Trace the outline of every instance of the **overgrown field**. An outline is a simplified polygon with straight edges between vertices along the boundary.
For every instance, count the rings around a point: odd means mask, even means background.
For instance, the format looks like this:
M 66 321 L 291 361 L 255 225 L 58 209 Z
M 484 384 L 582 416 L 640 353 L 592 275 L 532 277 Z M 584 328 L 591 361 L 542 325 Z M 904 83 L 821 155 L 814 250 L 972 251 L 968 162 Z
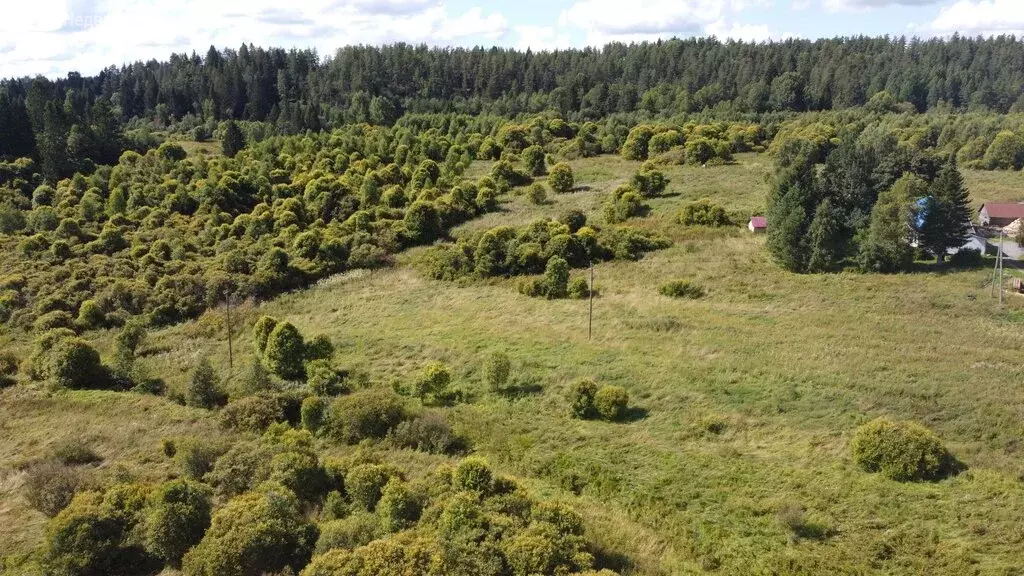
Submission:
M 761 237 L 747 233 L 745 216 L 763 211 L 771 160 L 765 155 L 741 154 L 734 165 L 664 167 L 670 183 L 662 196 L 650 201 L 651 214 L 629 223 L 671 238 L 672 247 L 648 253 L 642 260 L 597 264 L 592 337 L 588 337 L 588 301 L 535 299 L 517 293 L 516 279 L 457 282 L 431 280 L 421 270 L 425 246 L 402 253 L 393 269 L 348 272 L 257 306 L 246 304 L 235 310 L 234 380 L 253 354 L 250 328 L 263 313 L 290 321 L 306 335 L 328 335 L 336 347 L 336 362 L 366 386 L 401 386 L 433 360 L 448 364 L 465 401 L 444 409 L 473 448 L 498 470 L 521 477 L 537 495 L 569 502 L 585 516 L 588 536 L 626 574 L 1024 574 L 1024 371 L 1021 364 L 1024 299 L 1009 295 L 1002 310 L 989 294 L 990 267 L 967 270 L 937 269 L 923 262 L 910 274 L 790 274 L 770 262 Z M 230 436 L 206 410 L 180 407 L 160 398 L 113 392 L 45 392 L 42 387 L 17 386 L 0 391 L 0 557 L 24 559 L 42 542 L 45 518 L 22 501 L 19 463 L 40 456 L 61 440 L 85 436 L 103 458 L 105 474 L 126 473 L 155 482 L 173 473 L 161 452 L 160 439 L 175 436 Z M 879 416 L 919 422 L 937 433 L 967 470 L 939 482 L 899 483 L 861 470 L 851 458 L 850 441 L 857 426 Z M 454 229 L 456 238 L 503 224 L 519 226 L 575 208 L 600 223 L 601 205 L 614 187 L 629 180 L 639 163 L 602 155 L 571 162 L 578 189 L 537 206 L 521 194 L 504 197 L 501 208 Z M 141 355 L 144 368 L 182 390 L 199 358 L 207 355 L 221 374 L 229 372 L 223 307 L 187 323 L 151 332 Z M 566 394 L 581 377 L 626 388 L 633 408 L 621 422 L 572 419 Z M 1022 174 L 967 171 L 965 177 L 974 202 L 1024 199 Z M 737 225 L 723 228 L 682 227 L 675 218 L 684 203 L 708 197 L 732 214 Z M 489 390 L 481 370 L 486 356 L 504 350 L 512 361 L 512 382 L 502 394 Z M 449 457 L 395 449 L 385 457 L 421 476 Z M 701 298 L 675 299 L 659 294 L 660 285 L 683 278 L 705 290 Z M 5 332 L 3 344 L 26 357 L 30 346 L 26 336 Z M 88 334 L 106 358 L 113 352 L 114 331 Z M 356 449 L 323 443 L 324 452 L 342 456 Z M 490 167 L 476 162 L 466 174 L 474 179 Z

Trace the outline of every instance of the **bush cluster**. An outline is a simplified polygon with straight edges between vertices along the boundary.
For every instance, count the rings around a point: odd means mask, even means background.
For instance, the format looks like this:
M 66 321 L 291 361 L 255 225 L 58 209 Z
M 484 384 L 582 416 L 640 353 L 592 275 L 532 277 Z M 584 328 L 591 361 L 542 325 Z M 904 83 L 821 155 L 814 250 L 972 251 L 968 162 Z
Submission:
M 629 399 L 627 391 L 623 387 L 608 385 L 598 387 L 594 381 L 585 379 L 578 381 L 571 386 L 569 397 L 570 411 L 573 417 L 584 419 L 598 418 L 610 421 L 620 420 L 627 414 Z

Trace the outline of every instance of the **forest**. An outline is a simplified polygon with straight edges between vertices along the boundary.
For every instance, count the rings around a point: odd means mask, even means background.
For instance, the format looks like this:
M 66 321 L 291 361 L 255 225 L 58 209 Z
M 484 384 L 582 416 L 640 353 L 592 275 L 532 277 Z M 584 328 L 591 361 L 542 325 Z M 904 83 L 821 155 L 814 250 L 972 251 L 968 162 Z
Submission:
M 502 49 L 439 49 L 405 45 L 344 47 L 332 56 L 252 46 L 108 68 L 95 77 L 7 79 L 0 84 L 0 494 L 0 572 L 36 576 L 149 575 L 222 576 L 816 574 L 1017 574 L 1021 558 L 1020 391 L 997 383 L 1018 376 L 1023 302 L 989 300 L 992 257 L 962 247 L 976 208 L 986 201 L 1024 201 L 1024 45 L 1013 37 L 954 38 L 851 38 L 754 44 L 691 39 L 536 53 Z M 767 234 L 747 233 L 748 220 L 766 215 Z M 968 332 L 970 341 L 935 352 Z

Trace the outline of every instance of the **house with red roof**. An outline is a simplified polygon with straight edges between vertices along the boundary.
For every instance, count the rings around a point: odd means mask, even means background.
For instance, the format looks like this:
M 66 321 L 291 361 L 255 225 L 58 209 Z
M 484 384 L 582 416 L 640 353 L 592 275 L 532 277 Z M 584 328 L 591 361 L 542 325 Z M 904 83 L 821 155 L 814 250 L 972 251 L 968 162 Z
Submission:
M 748 229 L 753 233 L 764 233 L 767 229 L 767 221 L 766 217 L 762 216 L 755 216 L 750 218 L 750 221 L 748 225 Z
M 986 203 L 980 208 L 978 220 L 980 225 L 985 226 L 1004 227 L 1009 225 L 1018 219 L 1024 218 L 1024 203 Z

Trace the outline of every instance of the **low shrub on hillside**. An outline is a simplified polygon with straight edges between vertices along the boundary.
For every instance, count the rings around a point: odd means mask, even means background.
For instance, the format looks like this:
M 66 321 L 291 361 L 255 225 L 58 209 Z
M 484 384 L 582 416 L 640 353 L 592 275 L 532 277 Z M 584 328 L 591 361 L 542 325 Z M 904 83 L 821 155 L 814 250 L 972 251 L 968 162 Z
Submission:
M 146 531 L 145 544 L 146 550 L 173 566 L 179 566 L 183 556 L 190 548 L 199 543 L 210 524 L 212 505 L 211 500 L 212 492 L 207 485 L 186 480 L 175 480 L 162 485 L 155 490 L 146 515 Z
M 285 421 L 285 415 L 281 403 L 277 397 L 267 394 L 259 394 L 242 398 L 229 403 L 220 413 L 220 423 L 226 428 L 244 432 L 261 433 L 274 423 Z
M 594 408 L 601 418 L 610 421 L 615 421 L 621 419 L 625 414 L 628 407 L 629 395 L 623 387 L 607 385 L 600 388 L 594 396 Z
M 102 457 L 96 453 L 90 444 L 81 438 L 73 437 L 61 441 L 54 445 L 51 452 L 55 459 L 66 465 L 80 465 L 89 464 L 102 461 Z
M 706 226 L 713 227 L 726 226 L 732 224 L 724 208 L 716 204 L 709 199 L 702 199 L 697 201 L 685 204 L 678 215 L 678 221 L 685 226 Z
M 660 286 L 660 293 L 666 296 L 676 298 L 699 299 L 706 295 L 704 288 L 687 280 L 674 280 Z
M 187 576 L 251 576 L 290 569 L 293 573 L 309 562 L 318 534 L 317 528 L 303 516 L 299 500 L 291 491 L 279 485 L 269 483 L 257 490 L 234 498 L 213 514 L 211 524 L 200 542 L 184 555 L 182 572 Z
M 350 395 L 338 398 L 332 403 L 327 426 L 330 436 L 338 441 L 349 444 L 353 444 L 367 438 L 384 438 L 394 427 L 407 418 L 406 411 L 400 397 L 390 391 L 371 389 L 356 392 Z
M 575 382 L 570 391 L 569 400 L 571 413 L 574 417 L 583 419 L 592 417 L 594 413 L 594 399 L 598 389 L 596 383 L 592 380 L 585 379 Z
M 535 205 L 542 205 L 548 202 L 547 190 L 544 185 L 538 182 L 539 183 L 532 183 L 527 190 L 527 197 L 530 202 Z
M 504 389 L 508 382 L 511 372 L 511 362 L 507 354 L 497 351 L 489 355 L 484 364 L 484 378 L 490 390 L 494 392 L 499 392 Z
M 69 504 L 83 483 L 84 475 L 79 470 L 55 460 L 47 460 L 31 464 L 26 471 L 23 488 L 25 498 L 33 508 L 49 517 L 54 517 Z
M 368 544 L 377 538 L 381 528 L 381 522 L 377 515 L 365 512 L 356 512 L 347 517 L 329 521 L 320 525 L 320 534 L 316 544 L 315 552 L 318 556 L 334 549 L 349 550 Z
M 436 454 L 450 454 L 460 451 L 465 442 L 453 430 L 445 418 L 439 412 L 426 412 L 413 419 L 399 423 L 392 431 L 388 438 L 395 446 L 413 449 Z
M 858 427 L 851 444 L 854 459 L 860 467 L 869 472 L 878 472 L 891 479 L 901 481 L 934 480 L 953 472 L 956 465 L 955 460 L 935 434 L 919 424 L 908 422 L 895 422 L 882 417 Z
M 19 369 L 19 361 L 16 355 L 7 351 L 2 351 L 0 354 L 0 388 L 3 388 L 14 385 L 16 381 L 15 378 Z

